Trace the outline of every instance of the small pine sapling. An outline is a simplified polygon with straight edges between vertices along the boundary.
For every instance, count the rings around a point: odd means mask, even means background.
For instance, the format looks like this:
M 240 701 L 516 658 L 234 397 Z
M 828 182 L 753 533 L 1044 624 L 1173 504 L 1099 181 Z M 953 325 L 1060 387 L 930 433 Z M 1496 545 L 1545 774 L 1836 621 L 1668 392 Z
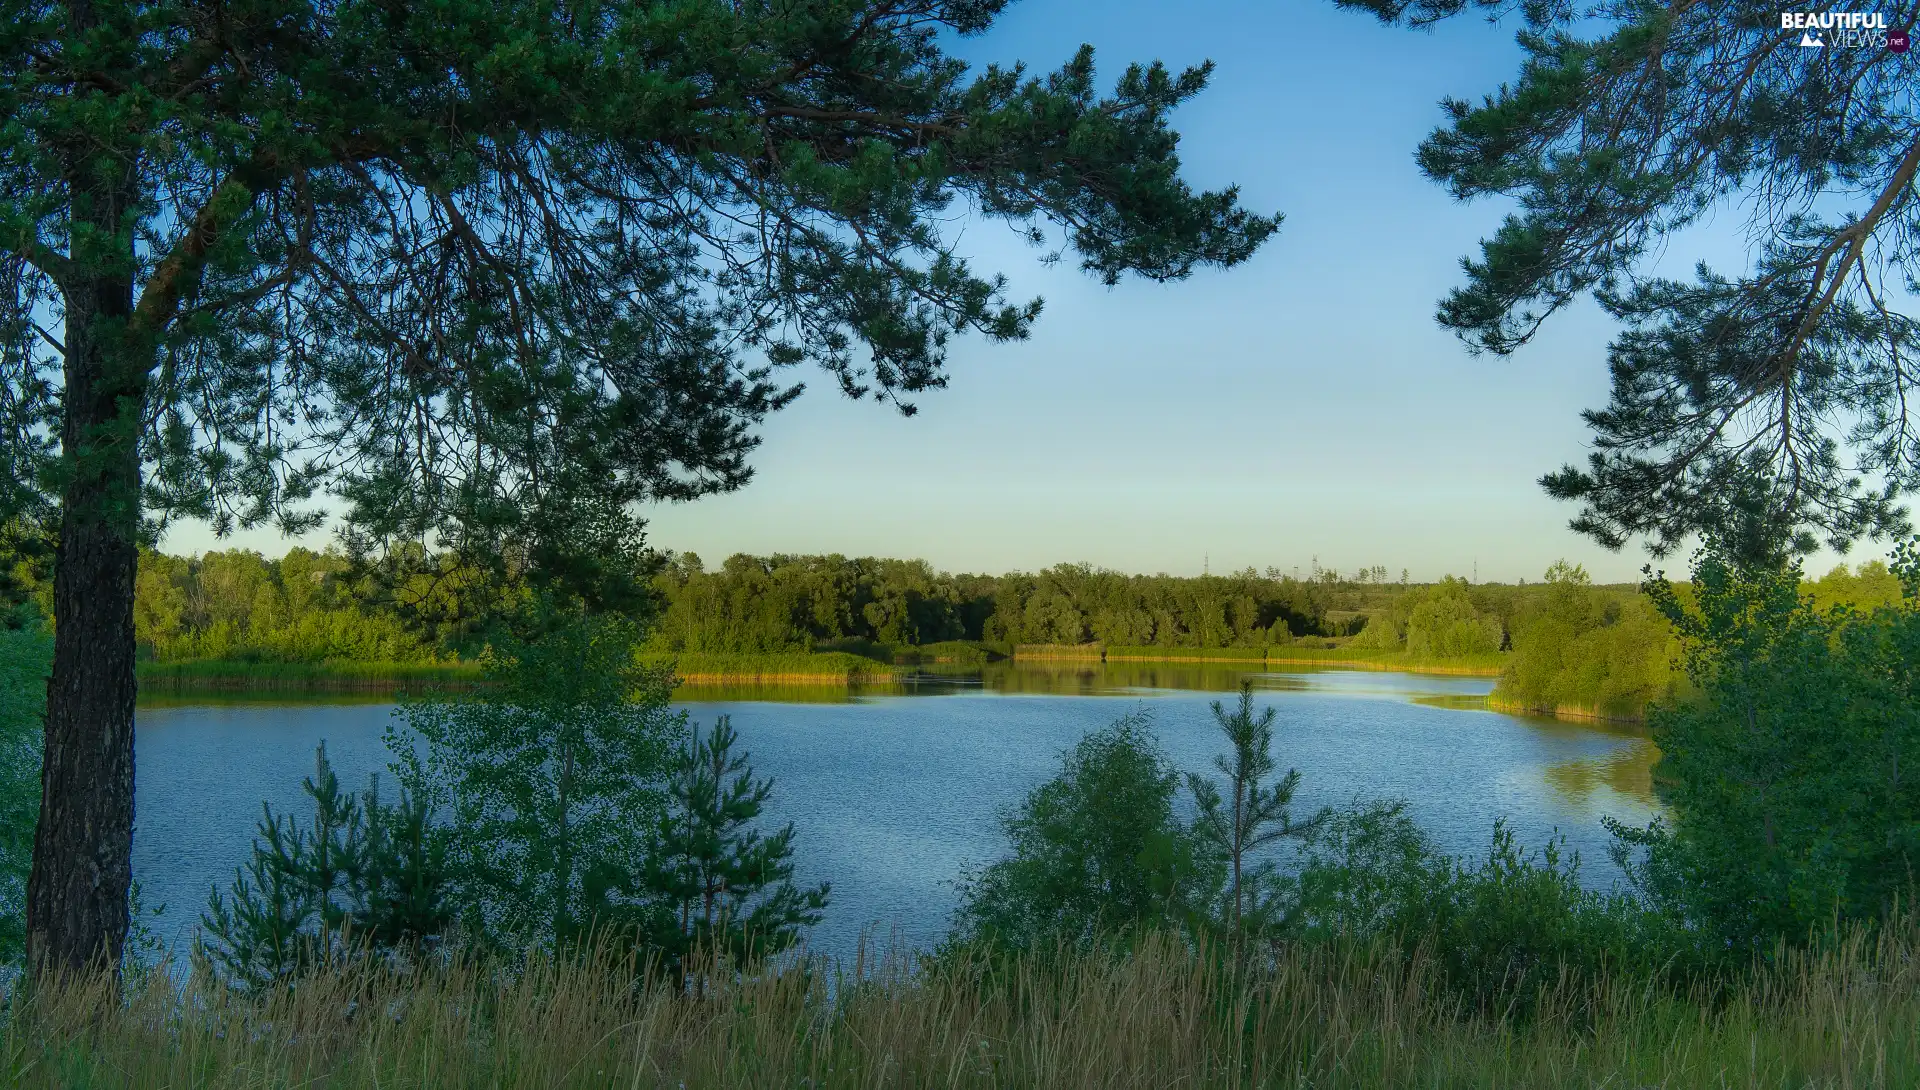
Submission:
M 277 814 L 265 803 L 250 861 L 237 871 L 229 893 L 212 890 L 194 955 L 199 965 L 238 991 L 256 992 L 287 982 L 325 962 L 370 956 L 391 964 L 420 956 L 437 945 L 449 925 L 444 850 L 433 831 L 425 803 L 404 792 L 396 805 L 381 802 L 376 783 L 357 797 L 342 790 L 322 745 L 317 749 L 315 773 L 302 784 L 314 807 L 314 823 L 304 830 L 292 816 Z
M 1285 838 L 1303 838 L 1320 819 L 1294 823 L 1289 809 L 1301 775 L 1293 768 L 1274 782 L 1268 782 L 1277 767 L 1270 752 L 1276 710 L 1270 706 L 1255 716 L 1251 683 L 1242 683 L 1237 709 L 1229 713 L 1218 700 L 1211 704 L 1212 714 L 1230 743 L 1230 752 L 1216 757 L 1215 766 L 1227 778 L 1225 795 L 1212 780 L 1194 773 L 1187 776 L 1198 809 L 1195 826 L 1201 840 L 1228 863 L 1227 888 L 1221 898 L 1220 914 L 1236 949 L 1248 935 L 1266 932 L 1282 922 L 1286 905 L 1275 864 L 1268 850 Z
M 829 899 L 829 883 L 803 889 L 793 883 L 792 823 L 766 836 L 754 827 L 773 788 L 773 780 L 754 777 L 747 752 L 734 752 L 738 736 L 724 715 L 704 737 L 696 728 L 679 751 L 669 785 L 669 805 L 661 823 L 647 883 L 659 899 L 660 911 L 654 942 L 669 969 L 685 981 L 690 959 L 706 956 L 738 964 L 786 950 L 798 941 L 804 929 L 818 922 Z

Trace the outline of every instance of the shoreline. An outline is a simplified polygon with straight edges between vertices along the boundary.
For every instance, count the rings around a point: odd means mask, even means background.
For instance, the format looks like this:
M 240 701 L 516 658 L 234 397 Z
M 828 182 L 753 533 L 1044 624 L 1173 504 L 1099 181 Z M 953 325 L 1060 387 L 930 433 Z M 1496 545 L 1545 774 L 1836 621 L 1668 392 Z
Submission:
M 1488 710 L 1509 714 L 1528 716 L 1545 716 L 1567 721 L 1632 726 L 1645 726 L 1645 715 L 1621 715 L 1606 713 L 1594 705 L 1560 704 L 1549 706 L 1502 699 L 1490 694 L 1486 699 Z

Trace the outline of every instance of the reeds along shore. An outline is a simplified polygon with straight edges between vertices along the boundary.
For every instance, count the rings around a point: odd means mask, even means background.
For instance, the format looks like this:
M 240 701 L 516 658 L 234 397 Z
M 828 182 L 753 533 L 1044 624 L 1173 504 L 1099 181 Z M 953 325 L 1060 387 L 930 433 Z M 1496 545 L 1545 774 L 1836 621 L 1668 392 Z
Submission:
M 1668 991 L 1641 980 L 1561 977 L 1524 1005 L 1478 1013 L 1439 991 L 1426 961 L 1385 948 L 1281 947 L 1261 969 L 1236 976 L 1221 958 L 1197 956 L 1175 938 L 1150 937 L 1129 954 L 1058 956 L 1014 962 L 996 972 L 965 958 L 919 965 L 902 958 L 855 963 L 843 973 L 770 971 L 710 987 L 697 998 L 663 984 L 638 985 L 630 964 L 532 962 L 507 973 L 465 964 L 401 977 L 352 968 L 325 972 L 255 1001 L 153 972 L 124 989 L 107 977 L 50 983 L 15 997 L 0 1040 L 10 1087 L 390 1088 L 756 1087 L 1358 1087 L 1714 1088 L 1920 1086 L 1920 936 L 1909 926 L 1789 955 L 1715 990 Z

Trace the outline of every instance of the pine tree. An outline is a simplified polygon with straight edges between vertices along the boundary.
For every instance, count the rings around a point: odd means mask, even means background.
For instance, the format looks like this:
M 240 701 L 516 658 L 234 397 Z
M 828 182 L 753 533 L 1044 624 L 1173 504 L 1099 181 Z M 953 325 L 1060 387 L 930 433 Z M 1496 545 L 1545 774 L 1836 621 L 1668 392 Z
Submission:
M 684 980 L 690 959 L 715 956 L 736 964 L 789 949 L 820 917 L 829 900 L 830 884 L 801 889 L 792 882 L 792 823 L 765 836 L 755 827 L 774 782 L 753 775 L 749 753 L 733 751 L 738 738 L 727 716 L 720 716 L 708 734 L 693 733 L 678 753 L 669 787 L 671 803 L 660 823 L 647 883 L 660 908 L 652 941 Z
M 1638 534 L 1664 552 L 1704 531 L 1757 558 L 1903 533 L 1910 522 L 1898 498 L 1920 487 L 1920 432 L 1913 412 L 1920 333 L 1911 286 L 1920 274 L 1920 187 L 1920 90 L 1912 54 L 1887 48 L 1887 31 L 1871 29 L 1807 49 L 1775 0 L 1598 5 L 1522 0 L 1334 0 L 1391 21 L 1425 26 L 1475 7 L 1520 22 L 1521 72 L 1480 101 L 1445 101 L 1446 123 L 1419 147 L 1418 166 L 1459 200 L 1498 196 L 1516 209 L 1464 266 L 1467 282 L 1442 301 L 1437 316 L 1472 348 L 1506 355 L 1524 346 L 1553 314 L 1589 294 L 1624 327 L 1610 348 L 1611 403 L 1585 414 L 1596 448 L 1585 466 L 1568 466 L 1542 479 L 1548 493 L 1583 505 L 1573 527 L 1614 548 Z M 1705 216 L 1735 215 L 1749 252 L 1734 273 L 1699 265 L 1688 279 L 1656 275 L 1654 268 Z M 1892 31 L 1911 30 L 1912 5 L 1882 6 Z
M 195 959 L 230 986 L 255 992 L 288 982 L 321 964 L 371 956 L 388 964 L 403 963 L 428 954 L 442 938 L 452 918 L 446 902 L 447 872 L 444 850 L 431 829 L 425 801 L 404 792 L 396 805 L 381 802 L 376 782 L 358 797 L 342 791 L 322 745 L 316 750 L 315 773 L 302 784 L 315 809 L 312 824 L 303 829 L 291 815 L 278 815 L 265 803 L 251 857 L 226 894 L 212 890 Z
M 1277 766 L 1270 752 L 1276 710 L 1271 705 L 1255 716 L 1251 683 L 1243 682 L 1236 709 L 1229 714 L 1218 700 L 1211 703 L 1212 714 L 1231 747 L 1228 753 L 1215 758 L 1215 766 L 1226 778 L 1226 793 L 1208 778 L 1189 772 L 1187 781 L 1196 801 L 1196 829 L 1203 844 L 1227 863 L 1227 881 L 1219 914 L 1236 948 L 1247 936 L 1262 933 L 1282 923 L 1286 907 L 1283 891 L 1279 888 L 1277 866 L 1268 851 L 1284 839 L 1303 837 L 1314 828 L 1317 820 L 1294 823 L 1289 808 L 1300 780 L 1299 769 L 1291 769 L 1276 781 L 1268 782 Z
M 133 819 L 134 597 L 139 543 L 171 517 L 304 532 L 337 510 L 355 554 L 404 563 L 431 540 L 490 572 L 632 600 L 637 505 L 741 487 L 759 423 L 800 393 L 787 368 L 812 360 L 845 392 L 897 405 L 943 384 L 948 346 L 969 331 L 999 342 L 1026 336 L 1041 309 L 953 254 L 955 202 L 1075 253 L 1085 270 L 1110 284 L 1131 273 L 1162 281 L 1247 259 L 1278 223 L 1240 208 L 1235 191 L 1194 192 L 1181 178 L 1169 113 L 1205 87 L 1209 68 L 1128 67 L 1110 95 L 1097 90 L 1090 48 L 1038 79 L 1018 65 L 973 71 L 946 52 L 951 35 L 986 31 L 1005 0 L 691 0 L 669 4 L 571 0 L 445 0 L 0 0 L 0 523 L 20 514 L 58 526 L 43 801 L 28 895 L 29 962 L 74 970 L 118 958 L 126 933 Z

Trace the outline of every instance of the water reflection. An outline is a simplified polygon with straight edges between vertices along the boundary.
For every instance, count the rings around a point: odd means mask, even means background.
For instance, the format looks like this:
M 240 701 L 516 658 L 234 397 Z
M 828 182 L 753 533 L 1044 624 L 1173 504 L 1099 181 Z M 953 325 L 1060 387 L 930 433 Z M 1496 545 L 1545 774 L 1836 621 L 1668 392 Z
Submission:
M 1550 786 L 1569 803 L 1586 804 L 1598 800 L 1608 793 L 1651 806 L 1655 802 L 1652 771 L 1661 754 L 1650 738 L 1637 737 L 1624 746 L 1604 756 L 1577 758 L 1556 763 L 1545 770 L 1545 777 Z
M 730 714 L 759 769 L 778 783 L 767 818 L 797 824 L 799 880 L 834 882 L 835 902 L 813 940 L 817 950 L 850 954 L 864 928 L 898 926 L 915 945 L 938 942 L 954 904 L 956 876 L 1005 850 L 997 818 L 1058 769 L 1061 752 L 1126 711 L 1147 710 L 1175 768 L 1209 769 L 1222 743 L 1208 706 L 1250 679 L 1277 710 L 1275 756 L 1304 774 L 1297 803 L 1302 812 L 1363 798 L 1401 798 L 1443 851 L 1483 855 L 1495 818 L 1505 818 L 1529 847 L 1560 835 L 1589 862 L 1582 879 L 1601 889 L 1613 881 L 1602 816 L 1639 825 L 1657 813 L 1649 769 L 1658 755 L 1644 733 L 1615 726 L 1515 717 L 1483 709 L 1492 679 L 1384 673 L 1304 665 L 1275 671 L 1235 663 L 994 663 L 983 669 L 930 669 L 881 685 L 768 685 L 683 687 L 674 699 L 702 723 Z M 138 718 L 135 871 L 152 903 L 170 905 L 164 928 L 177 942 L 189 940 L 210 886 L 225 884 L 246 856 L 263 799 L 282 812 L 305 813 L 300 785 L 322 740 L 344 782 L 358 785 L 390 761 L 383 739 L 392 705 L 353 694 L 196 695 L 144 700 Z

